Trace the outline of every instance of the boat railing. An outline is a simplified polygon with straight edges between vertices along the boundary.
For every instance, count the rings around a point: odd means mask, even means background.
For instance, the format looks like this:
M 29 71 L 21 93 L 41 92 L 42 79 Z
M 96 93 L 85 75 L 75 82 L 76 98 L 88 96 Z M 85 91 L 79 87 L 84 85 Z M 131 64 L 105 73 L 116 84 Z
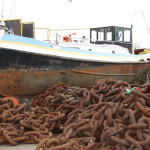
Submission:
M 68 44 L 72 45 L 70 44 L 76 45 L 80 44 L 81 45 L 95 45 L 96 47 L 97 43 L 97 42 L 101 42 L 101 44 L 107 44 L 105 43 L 115 45 L 116 41 L 102 40 L 101 41 L 93 39 L 87 38 L 73 37 L 67 37 L 68 39 L 67 43 L 64 39 L 63 41 L 64 36 L 58 35 L 60 36 L 52 35 L 50 36 L 55 38 L 55 40 L 51 41 L 53 40 L 44 40 L 52 44 L 58 45 L 61 44 L 65 44 L 63 43 L 70 45 Z M 124 43 L 126 42 L 118 41 L 116 42 L 119 43 Z M 127 42 L 126 44 L 131 44 Z M 92 43 L 89 42 L 92 40 Z

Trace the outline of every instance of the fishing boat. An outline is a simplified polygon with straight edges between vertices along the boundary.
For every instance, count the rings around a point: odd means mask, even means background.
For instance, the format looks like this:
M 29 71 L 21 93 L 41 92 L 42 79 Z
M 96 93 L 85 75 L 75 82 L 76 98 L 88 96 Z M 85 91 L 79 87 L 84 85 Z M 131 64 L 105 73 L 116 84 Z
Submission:
M 10 96 L 31 96 L 39 94 L 44 92 L 48 88 L 52 86 L 61 82 L 73 86 L 77 85 L 81 87 L 87 87 L 92 84 L 93 84 L 98 80 L 104 78 L 111 78 L 115 79 L 129 82 L 142 81 L 146 80 L 148 72 L 150 68 L 150 64 L 149 60 L 150 56 L 149 54 L 138 55 L 128 54 L 118 54 L 101 52 L 97 52 L 90 50 L 86 50 L 77 48 L 73 48 L 62 46 L 55 46 L 48 43 L 30 38 L 5 33 L 5 29 L 4 22 L 1 22 L 0 29 L 0 94 Z M 119 42 L 124 45 L 129 46 L 129 43 L 123 41 Z M 102 42 L 110 42 L 106 40 Z M 107 30 L 107 28 L 103 28 Z
M 92 40 L 92 35 L 95 35 L 97 41 L 90 41 L 93 46 L 96 44 L 102 45 L 101 47 L 102 51 L 99 51 L 100 48 L 96 46 L 96 51 L 86 46 L 86 48 L 81 46 L 79 47 L 72 47 L 64 45 L 53 45 L 43 41 L 39 41 L 32 38 L 24 37 L 19 35 L 15 35 L 6 33 L 6 28 L 5 23 L 2 16 L 0 24 L 0 94 L 6 96 L 32 96 L 40 94 L 44 92 L 48 88 L 54 85 L 62 82 L 69 85 L 73 86 L 77 85 L 81 87 L 87 87 L 90 85 L 95 84 L 96 81 L 103 78 L 110 78 L 130 82 L 143 82 L 147 79 L 148 73 L 150 69 L 150 54 L 136 55 L 131 54 L 132 42 L 131 34 L 132 35 L 131 29 L 127 28 L 113 26 L 100 28 L 92 28 L 90 31 Z M 117 45 L 128 49 L 129 53 L 128 54 L 122 53 L 117 54 L 117 53 L 113 51 L 107 52 L 108 47 L 104 48 L 105 45 L 113 46 Z M 127 32 L 128 38 L 126 35 Z

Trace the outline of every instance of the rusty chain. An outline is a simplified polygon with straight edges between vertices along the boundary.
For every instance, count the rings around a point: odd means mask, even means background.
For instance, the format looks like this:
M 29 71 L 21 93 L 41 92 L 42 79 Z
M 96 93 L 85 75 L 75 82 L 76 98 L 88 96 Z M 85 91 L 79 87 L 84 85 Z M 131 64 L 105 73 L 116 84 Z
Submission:
M 13 104 L 10 100 L 4 101 L 0 98 L 0 143 L 9 143 L 12 145 L 16 145 L 19 143 L 38 143 L 36 150 L 42 149 L 57 150 L 87 149 L 92 150 L 122 150 L 133 149 L 146 150 L 150 149 L 150 107 L 149 109 L 150 101 L 150 84 L 141 85 L 131 84 L 124 82 L 111 79 L 104 79 L 97 81 L 96 85 L 91 86 L 89 89 L 77 87 L 71 87 L 63 85 L 63 88 L 56 88 L 58 85 L 51 88 L 45 94 L 36 97 L 32 103 L 32 106 L 39 105 L 33 108 L 30 112 L 25 111 L 26 104 L 20 104 L 13 108 Z M 53 137 L 53 133 L 59 133 L 56 138 Z

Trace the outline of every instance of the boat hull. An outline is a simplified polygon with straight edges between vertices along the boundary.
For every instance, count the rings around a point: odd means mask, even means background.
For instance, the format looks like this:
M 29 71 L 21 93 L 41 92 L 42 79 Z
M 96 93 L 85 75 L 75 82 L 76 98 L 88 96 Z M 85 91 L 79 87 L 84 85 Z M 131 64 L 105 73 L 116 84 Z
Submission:
M 32 96 L 40 94 L 44 92 L 48 88 L 54 85 L 62 82 L 71 86 L 75 86 L 77 85 L 81 87 L 87 87 L 90 85 L 95 84 L 97 80 L 105 78 L 110 78 L 124 81 L 129 82 L 139 82 L 143 83 L 146 79 L 148 70 L 150 69 L 150 62 L 128 63 L 115 63 L 93 62 L 85 61 L 69 59 L 65 59 L 61 58 L 37 54 L 18 51 L 13 49 L 6 49 L 0 48 L 0 94 L 10 96 Z

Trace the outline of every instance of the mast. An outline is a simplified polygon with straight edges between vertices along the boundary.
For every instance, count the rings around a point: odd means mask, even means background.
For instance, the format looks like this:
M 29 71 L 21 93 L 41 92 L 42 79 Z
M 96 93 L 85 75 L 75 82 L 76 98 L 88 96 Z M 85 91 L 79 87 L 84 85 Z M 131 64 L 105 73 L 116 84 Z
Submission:
M 132 30 L 133 28 L 133 24 L 134 16 L 137 14 L 141 14 L 144 20 L 147 30 L 149 34 L 150 37 L 150 32 L 146 19 L 143 11 L 136 11 L 138 12 L 134 12 L 131 23 Z
M 4 19 L 4 0 L 2 2 L 2 6 L 1 17 L 1 21 L 0 25 L 5 26 Z
M 0 29 L 0 41 L 1 39 L 5 33 L 5 28 L 4 15 L 4 0 L 2 2 L 2 7 L 1 16 Z
M 1 18 L 1 23 L 4 24 L 4 0 L 2 1 L 2 5 Z

